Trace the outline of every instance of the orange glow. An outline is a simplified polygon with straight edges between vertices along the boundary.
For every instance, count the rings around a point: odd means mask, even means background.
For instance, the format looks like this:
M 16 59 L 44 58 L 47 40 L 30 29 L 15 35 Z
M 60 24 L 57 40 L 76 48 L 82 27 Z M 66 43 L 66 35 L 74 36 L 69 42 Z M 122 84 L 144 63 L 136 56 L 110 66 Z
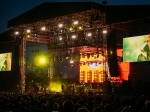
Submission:
M 104 68 L 102 60 L 105 58 L 100 54 L 99 55 L 98 59 L 96 54 L 92 56 L 90 55 L 89 59 L 87 56 L 83 57 L 81 57 L 80 62 L 84 62 L 82 64 L 82 66 L 80 66 L 80 82 L 89 83 L 89 82 L 92 83 L 103 82 L 105 80 L 105 76 L 104 76 L 103 72 L 105 68 Z
M 106 71 L 103 69 L 107 69 L 103 66 L 103 64 L 102 60 L 106 58 L 104 57 L 100 54 L 99 55 L 98 59 L 96 54 L 95 54 L 92 56 L 93 55 L 81 57 L 80 62 L 81 64 L 82 62 L 82 66 L 80 66 L 80 75 L 79 80 L 80 82 L 89 83 L 89 82 L 92 83 L 99 83 L 105 81 L 105 74 L 102 72 Z M 130 63 L 128 62 L 119 62 L 119 65 L 118 65 L 120 72 L 120 76 L 118 77 L 113 77 L 113 80 L 119 79 L 120 80 L 128 80 L 129 73 L 130 69 Z M 117 49 L 117 56 L 122 57 L 123 51 L 122 49 Z M 108 77 L 110 77 L 109 70 L 108 72 Z
M 119 65 L 120 73 L 121 79 L 124 80 L 128 80 L 129 73 L 130 69 L 130 63 L 128 62 L 121 62 Z M 121 49 L 117 49 L 117 56 L 118 56 L 122 57 L 123 55 L 123 50 Z

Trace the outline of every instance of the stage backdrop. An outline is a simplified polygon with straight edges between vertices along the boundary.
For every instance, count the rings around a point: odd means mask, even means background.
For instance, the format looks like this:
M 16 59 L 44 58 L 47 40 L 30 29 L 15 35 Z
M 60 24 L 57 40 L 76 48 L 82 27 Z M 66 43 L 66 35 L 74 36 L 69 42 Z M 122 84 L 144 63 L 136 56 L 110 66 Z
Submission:
M 109 78 L 113 80 L 113 81 L 116 80 L 128 80 L 129 73 L 130 69 L 130 65 L 129 62 L 122 62 L 122 54 L 123 50 L 121 49 L 117 49 L 118 63 L 119 70 L 120 72 L 120 76 L 111 78 L 111 76 L 110 76 L 108 67 L 109 67 L 107 63 L 106 62 L 106 67 L 103 66 L 103 60 L 104 58 L 102 54 L 101 53 L 98 57 L 96 53 L 94 56 L 90 56 L 90 58 L 87 58 L 87 56 L 81 58 L 80 61 L 81 63 L 82 61 L 82 65 L 80 67 L 80 71 L 79 82 L 90 83 L 100 83 L 104 81 L 105 81 L 105 74 L 103 74 L 104 69 L 106 69 L 108 77 Z

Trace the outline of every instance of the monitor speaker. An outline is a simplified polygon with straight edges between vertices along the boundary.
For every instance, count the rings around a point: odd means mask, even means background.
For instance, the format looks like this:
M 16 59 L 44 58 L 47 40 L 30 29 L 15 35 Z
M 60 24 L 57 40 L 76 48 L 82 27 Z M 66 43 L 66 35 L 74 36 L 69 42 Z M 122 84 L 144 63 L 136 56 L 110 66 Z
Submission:
M 119 76 L 119 70 L 118 65 L 117 54 L 116 49 L 117 51 L 116 42 L 116 32 L 113 30 L 108 30 L 107 35 L 107 46 L 108 60 L 109 70 L 111 77 L 115 77 Z

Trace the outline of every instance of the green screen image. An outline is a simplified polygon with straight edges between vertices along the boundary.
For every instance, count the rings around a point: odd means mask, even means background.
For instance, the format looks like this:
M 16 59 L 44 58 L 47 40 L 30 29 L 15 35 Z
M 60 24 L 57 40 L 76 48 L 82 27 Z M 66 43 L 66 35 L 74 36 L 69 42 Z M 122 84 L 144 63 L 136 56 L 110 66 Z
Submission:
M 150 47 L 150 35 L 141 35 L 143 36 L 138 36 L 123 38 L 123 62 L 139 62 L 146 61 L 150 61 L 150 52 L 149 47 L 150 49 L 149 45 Z
M 0 56 L 0 71 L 11 71 L 12 59 L 12 53 L 10 52 L 6 53 L 1 53 Z

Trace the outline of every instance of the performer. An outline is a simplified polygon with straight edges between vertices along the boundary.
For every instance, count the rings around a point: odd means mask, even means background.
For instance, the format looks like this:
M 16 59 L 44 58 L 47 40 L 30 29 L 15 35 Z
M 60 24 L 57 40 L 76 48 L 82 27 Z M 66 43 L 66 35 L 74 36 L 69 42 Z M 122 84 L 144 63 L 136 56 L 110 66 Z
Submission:
M 82 92 L 83 93 L 85 93 L 85 86 L 84 81 L 82 84 L 81 82 Z
M 143 61 L 150 61 L 150 35 L 148 35 L 148 38 L 145 42 L 141 49 L 141 53 L 139 55 L 137 59 L 138 62 Z
M 39 84 L 38 89 L 39 87 L 39 89 L 38 93 L 42 93 L 43 92 L 43 88 L 42 84 Z
M 11 69 L 11 62 L 10 53 L 7 53 L 5 57 L 5 59 L 3 63 L 2 64 L 1 71 L 10 71 Z
M 63 94 L 64 92 L 64 87 L 65 89 L 64 84 L 63 82 L 61 86 L 62 92 Z

